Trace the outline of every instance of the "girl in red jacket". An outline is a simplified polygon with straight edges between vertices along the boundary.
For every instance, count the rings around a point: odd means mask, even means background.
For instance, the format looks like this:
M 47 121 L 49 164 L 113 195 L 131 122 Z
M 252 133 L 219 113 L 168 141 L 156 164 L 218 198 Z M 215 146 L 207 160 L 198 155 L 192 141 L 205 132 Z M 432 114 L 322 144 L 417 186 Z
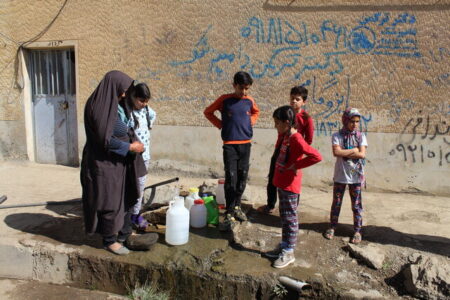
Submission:
M 300 169 L 308 167 L 321 161 L 322 158 L 319 152 L 308 144 L 295 128 L 295 119 L 296 115 L 291 106 L 283 106 L 276 109 L 273 114 L 275 125 L 281 140 L 281 148 L 275 164 L 275 169 L 273 183 L 277 188 L 280 203 L 279 208 L 280 216 L 282 224 L 282 243 L 273 251 L 266 253 L 267 257 L 278 257 L 272 265 L 276 268 L 283 268 L 295 261 L 294 250 L 297 241 L 298 229 L 297 207 L 300 199 L 302 173 Z

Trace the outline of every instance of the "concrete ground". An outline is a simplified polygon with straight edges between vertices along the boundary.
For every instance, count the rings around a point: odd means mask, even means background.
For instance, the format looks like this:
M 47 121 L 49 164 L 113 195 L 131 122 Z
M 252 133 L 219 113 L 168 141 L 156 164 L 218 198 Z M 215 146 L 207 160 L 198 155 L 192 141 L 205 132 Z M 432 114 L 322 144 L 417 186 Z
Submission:
M 56 206 L 51 209 L 45 204 L 49 201 L 63 201 L 80 199 L 81 193 L 78 168 L 13 161 L 0 163 L 0 195 L 7 195 L 7 200 L 0 205 L 0 230 L 2 238 L 0 245 L 2 252 L 25 243 L 36 235 L 31 228 L 44 223 L 44 218 L 70 216 L 70 211 L 61 213 Z M 368 231 L 367 238 L 373 242 L 382 243 L 430 253 L 450 257 L 450 198 L 416 194 L 392 193 L 377 193 L 363 190 L 364 226 Z M 300 220 L 305 230 L 312 229 L 318 231 L 326 227 L 331 201 L 331 186 L 323 186 L 319 188 L 304 187 L 301 195 Z M 58 276 L 58 270 L 41 270 L 34 268 L 30 270 L 18 270 L 16 265 L 9 265 L 4 256 L 0 268 L 0 277 L 37 280 L 55 283 L 64 283 L 63 276 Z M 0 299 L 11 299 L 8 295 L 17 294 L 29 284 L 13 280 L 0 280 Z M 255 207 L 265 202 L 265 187 L 254 185 L 250 183 L 246 192 L 246 197 Z M 104 251 L 99 246 L 99 242 L 86 237 L 90 242 L 86 245 L 73 243 L 54 245 L 62 252 L 78 247 L 98 247 L 99 252 Z M 188 177 L 180 177 L 180 184 L 187 186 L 198 186 L 204 182 L 213 183 L 217 179 Z M 344 224 L 352 224 L 352 216 L 348 194 L 346 194 L 340 220 Z M 176 174 L 163 174 L 155 175 L 149 174 L 148 185 L 176 176 Z M 7 205 L 43 204 L 39 206 L 1 209 Z M 14 256 L 11 261 L 20 259 Z M 377 236 L 386 237 L 378 240 Z

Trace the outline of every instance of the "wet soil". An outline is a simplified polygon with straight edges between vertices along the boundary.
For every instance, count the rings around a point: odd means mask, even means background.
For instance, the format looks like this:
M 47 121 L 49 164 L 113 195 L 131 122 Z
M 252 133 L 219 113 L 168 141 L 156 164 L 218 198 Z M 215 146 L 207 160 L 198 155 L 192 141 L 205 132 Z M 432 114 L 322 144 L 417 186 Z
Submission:
M 377 291 L 385 299 L 409 298 L 403 288 L 403 279 L 400 273 L 411 254 L 418 253 L 427 256 L 434 255 L 450 257 L 450 234 L 442 229 L 449 219 L 448 199 L 433 197 L 423 199 L 418 195 L 388 194 L 365 194 L 365 221 L 362 246 L 374 244 L 387 254 L 382 268 L 378 270 L 372 269 L 350 255 L 346 248 L 352 232 L 351 211 L 347 206 L 341 213 L 343 224 L 338 227 L 335 238 L 330 241 L 323 238 L 322 234 L 326 229 L 331 197 L 330 189 L 305 189 L 299 209 L 300 229 L 295 263 L 284 269 L 271 268 L 272 261 L 264 257 L 261 251 L 246 248 L 235 243 L 231 234 L 219 232 L 215 226 L 191 231 L 188 244 L 174 247 L 164 243 L 164 229 L 155 230 L 160 234 L 159 242 L 149 252 L 133 252 L 125 257 L 119 257 L 103 250 L 99 236 L 85 236 L 83 228 L 81 204 L 59 205 L 49 205 L 42 209 L 14 209 L 4 213 L 5 233 L 18 237 L 22 244 L 28 244 L 31 239 L 43 245 L 47 243 L 74 249 L 69 255 L 70 279 L 76 287 L 126 294 L 129 286 L 151 282 L 163 290 L 169 291 L 176 299 L 273 299 L 280 295 L 277 278 L 282 275 L 310 283 L 312 288 L 307 289 L 300 294 L 292 291 L 285 295 L 285 299 L 309 298 L 313 299 L 360 298 L 350 291 Z M 255 209 L 264 201 L 265 187 L 248 185 L 247 202 L 251 207 L 248 213 L 251 223 L 268 227 L 280 232 L 280 220 L 276 212 L 272 215 L 261 215 Z M 75 199 L 66 193 L 73 190 L 72 182 L 76 181 L 78 173 L 64 171 L 57 177 L 63 182 L 46 187 L 59 186 L 60 191 L 50 195 L 39 187 L 42 198 L 33 190 L 20 189 L 18 199 L 32 200 L 31 195 L 39 201 L 61 201 Z M 191 177 L 182 179 L 181 184 L 188 187 L 217 181 L 217 179 L 204 179 Z M 149 184 L 171 178 L 172 174 L 149 177 Z M 276 235 L 264 244 L 268 247 L 277 243 L 281 237 Z M 33 180 L 43 177 L 40 168 Z M 425 201 L 428 205 L 421 210 Z

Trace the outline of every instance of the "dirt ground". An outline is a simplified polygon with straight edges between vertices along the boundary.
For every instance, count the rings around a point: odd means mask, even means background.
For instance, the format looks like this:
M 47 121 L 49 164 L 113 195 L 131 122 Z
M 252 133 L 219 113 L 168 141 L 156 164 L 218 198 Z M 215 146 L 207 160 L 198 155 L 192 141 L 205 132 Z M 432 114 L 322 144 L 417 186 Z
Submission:
M 378 291 L 385 298 L 409 298 L 403 287 L 403 277 L 398 275 L 410 256 L 416 253 L 428 256 L 450 257 L 450 197 L 440 197 L 428 195 L 397 193 L 378 193 L 363 190 L 364 224 L 362 246 L 373 244 L 386 254 L 386 258 L 381 269 L 377 270 L 370 268 L 351 256 L 347 250 L 347 245 L 352 232 L 352 215 L 348 193 L 346 194 L 340 217 L 340 225 L 333 240 L 327 241 L 321 235 L 328 225 L 328 218 L 331 201 L 331 186 L 303 187 L 299 210 L 300 232 L 294 268 L 310 269 L 318 276 L 324 276 L 326 284 L 331 285 L 336 289 L 354 290 L 353 297 L 376 297 Z M 0 167 L 0 196 L 5 194 L 8 198 L 0 207 L 8 205 L 44 204 L 48 201 L 66 201 L 80 198 L 79 169 L 52 165 L 44 165 L 25 162 L 1 162 Z M 183 188 L 202 185 L 203 181 L 209 184 L 217 183 L 217 179 L 184 174 L 158 172 L 149 174 L 148 184 L 159 182 L 176 176 L 180 177 L 180 184 Z M 245 203 L 256 208 L 265 202 L 265 186 L 253 185 L 250 181 L 245 194 Z M 251 222 L 259 223 L 279 230 L 280 226 L 277 212 L 270 216 L 262 215 L 251 209 L 248 214 Z M 2 219 L 7 220 L 7 216 L 25 214 L 31 210 L 35 212 L 45 212 L 46 206 L 38 207 L 0 209 Z M 1 225 L 2 235 L 11 236 L 17 235 L 17 228 Z M 52 214 L 79 214 L 79 207 L 74 206 L 64 211 L 53 210 Z M 11 286 L 17 287 L 16 293 L 24 289 L 24 283 L 16 283 L 9 281 L 10 290 L 14 290 Z M 22 229 L 27 227 L 33 220 L 22 219 Z M 99 248 L 99 241 L 92 240 L 86 244 Z M 4 281 L 0 281 L 0 286 L 4 286 Z

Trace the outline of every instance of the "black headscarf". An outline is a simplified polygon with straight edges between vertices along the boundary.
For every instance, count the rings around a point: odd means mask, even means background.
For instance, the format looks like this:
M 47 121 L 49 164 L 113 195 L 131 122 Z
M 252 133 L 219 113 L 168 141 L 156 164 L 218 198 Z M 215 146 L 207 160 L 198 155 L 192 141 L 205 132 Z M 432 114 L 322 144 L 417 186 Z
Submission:
M 106 153 L 108 146 L 110 137 L 112 136 L 113 129 L 118 116 L 118 104 L 119 96 L 121 95 L 129 88 L 133 81 L 128 75 L 120 71 L 113 70 L 107 73 L 101 81 L 98 86 L 88 99 L 85 108 L 84 120 L 85 124 L 87 139 L 87 143 L 92 143 L 95 149 Z

